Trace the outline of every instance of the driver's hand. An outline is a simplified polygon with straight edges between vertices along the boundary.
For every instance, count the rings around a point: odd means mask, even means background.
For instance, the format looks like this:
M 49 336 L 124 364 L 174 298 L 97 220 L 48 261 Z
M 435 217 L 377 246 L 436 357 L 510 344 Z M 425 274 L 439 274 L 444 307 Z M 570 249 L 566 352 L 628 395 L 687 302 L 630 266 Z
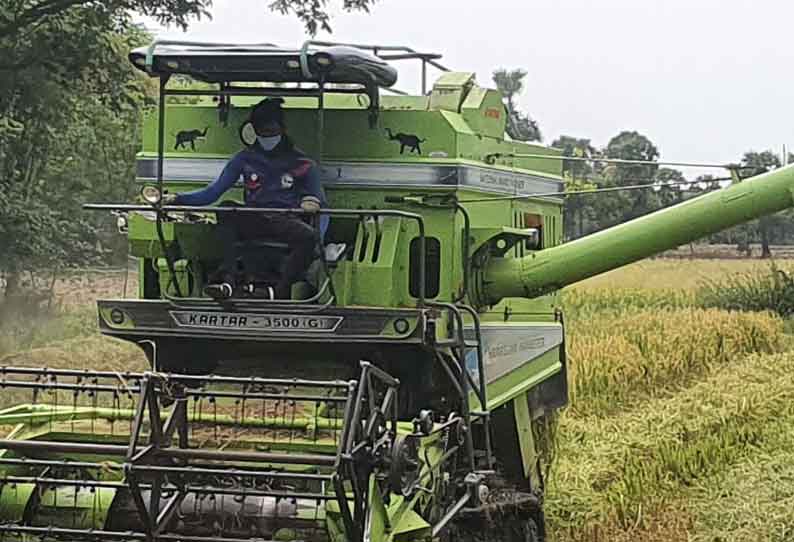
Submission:
M 161 205 L 169 205 L 173 204 L 177 197 L 177 194 L 170 193 L 166 193 L 162 195 L 161 200 Z
M 301 200 L 300 205 L 301 209 L 307 212 L 311 213 L 315 213 L 320 210 L 320 203 L 319 199 L 313 196 L 306 196 Z

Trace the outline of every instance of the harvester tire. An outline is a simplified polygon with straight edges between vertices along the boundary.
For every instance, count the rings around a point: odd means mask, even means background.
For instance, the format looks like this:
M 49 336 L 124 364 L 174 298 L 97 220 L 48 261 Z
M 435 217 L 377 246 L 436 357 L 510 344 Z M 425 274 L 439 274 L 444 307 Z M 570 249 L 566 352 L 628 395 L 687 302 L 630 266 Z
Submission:
M 544 542 L 543 513 L 540 501 L 536 496 L 530 494 L 502 490 L 497 492 L 486 504 L 476 508 L 464 509 L 448 530 L 448 540 L 458 542 Z
M 510 521 L 499 524 L 482 525 L 478 527 L 455 524 L 449 530 L 446 538 L 441 538 L 445 542 L 541 542 L 538 526 L 533 519 L 523 520 L 515 519 Z

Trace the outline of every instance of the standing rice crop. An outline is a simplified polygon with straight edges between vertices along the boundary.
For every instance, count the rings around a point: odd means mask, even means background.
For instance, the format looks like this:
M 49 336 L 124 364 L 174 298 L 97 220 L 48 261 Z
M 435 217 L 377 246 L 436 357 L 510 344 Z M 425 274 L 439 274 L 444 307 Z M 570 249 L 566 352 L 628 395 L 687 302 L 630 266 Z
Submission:
M 772 311 L 784 318 L 788 318 L 794 315 L 794 279 L 790 264 L 787 270 L 773 262 L 765 269 L 757 269 L 729 275 L 723 277 L 704 280 L 697 292 L 696 296 L 697 302 L 700 306 L 708 308 L 718 308 L 737 311 Z
M 771 313 L 734 313 L 713 309 L 684 308 L 680 309 L 644 309 L 623 314 L 602 314 L 598 317 L 577 320 L 569 328 L 569 370 L 572 409 L 579 414 L 607 413 L 629 407 L 639 399 L 667 394 L 683 387 L 731 361 L 753 353 L 773 353 L 781 350 L 783 339 L 783 321 Z

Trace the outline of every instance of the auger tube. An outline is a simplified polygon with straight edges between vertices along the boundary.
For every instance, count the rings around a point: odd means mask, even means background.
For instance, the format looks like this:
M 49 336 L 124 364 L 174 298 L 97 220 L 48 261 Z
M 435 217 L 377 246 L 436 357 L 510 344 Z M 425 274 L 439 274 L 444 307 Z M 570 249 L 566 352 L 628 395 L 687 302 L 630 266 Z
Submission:
M 480 277 L 485 304 L 494 304 L 506 297 L 535 297 L 698 239 L 741 223 L 783 210 L 794 205 L 794 165 L 769 172 L 624 223 L 559 246 L 538 251 L 519 259 L 494 258 L 485 267 Z

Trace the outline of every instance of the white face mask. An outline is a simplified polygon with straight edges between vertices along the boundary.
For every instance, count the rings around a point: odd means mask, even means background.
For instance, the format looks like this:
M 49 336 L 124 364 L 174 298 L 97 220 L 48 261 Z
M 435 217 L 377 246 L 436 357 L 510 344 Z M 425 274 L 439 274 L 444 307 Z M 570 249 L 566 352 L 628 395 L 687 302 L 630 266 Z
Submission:
M 279 135 L 269 136 L 257 136 L 257 139 L 261 147 L 266 151 L 272 151 L 280 142 L 282 137 L 279 133 Z

